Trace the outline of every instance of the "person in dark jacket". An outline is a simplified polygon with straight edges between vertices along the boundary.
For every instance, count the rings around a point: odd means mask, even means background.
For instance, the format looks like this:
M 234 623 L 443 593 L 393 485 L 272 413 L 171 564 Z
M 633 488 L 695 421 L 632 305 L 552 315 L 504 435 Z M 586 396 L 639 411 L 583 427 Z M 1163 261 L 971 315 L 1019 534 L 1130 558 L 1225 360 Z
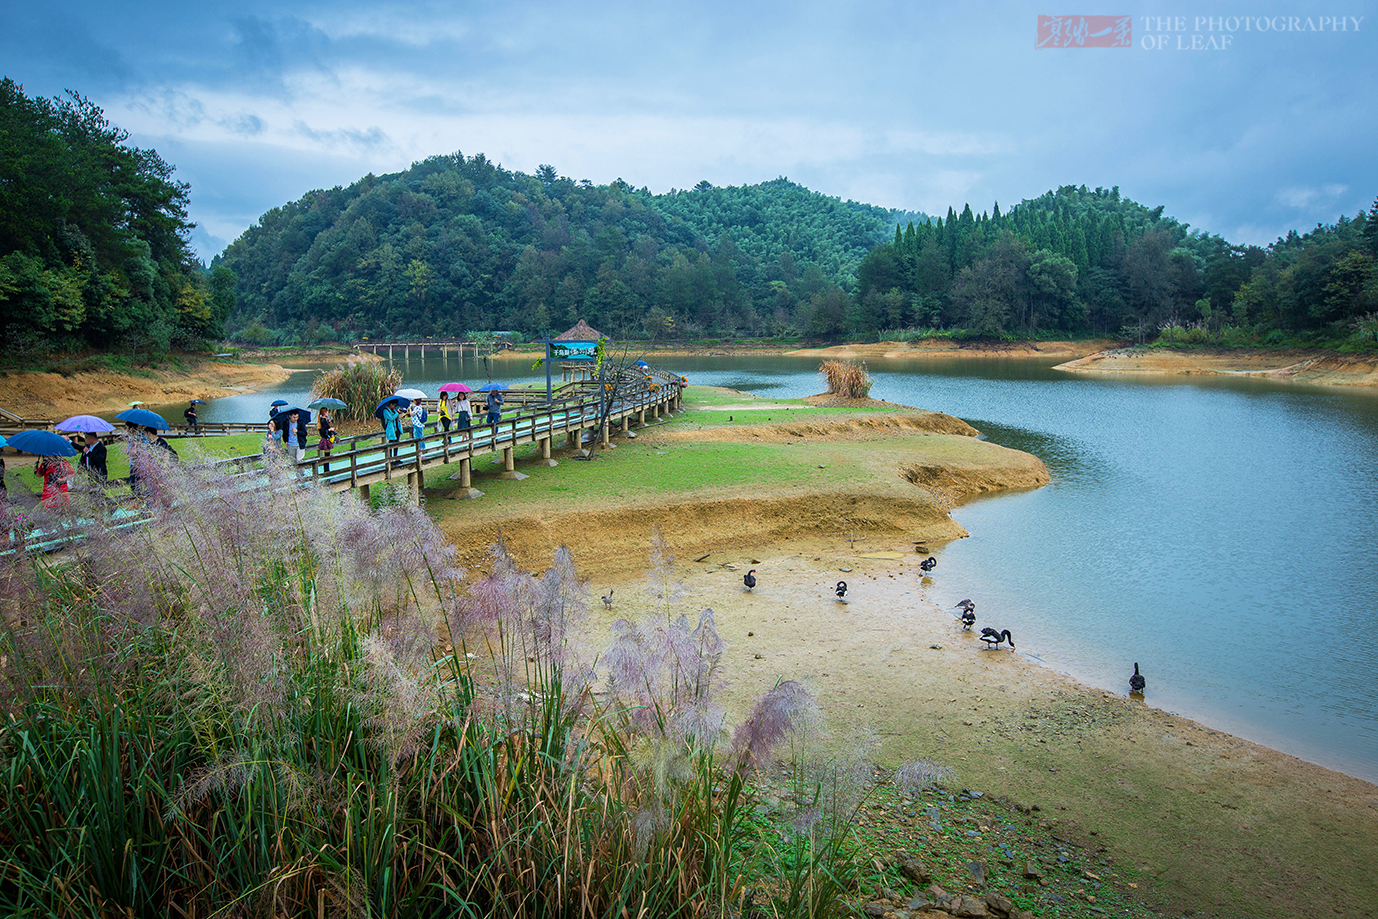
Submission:
M 156 428 L 146 427 L 147 434 L 153 437 L 152 446 L 160 448 L 172 454 L 173 457 L 178 457 L 177 452 L 165 438 L 161 436 Z
M 198 416 L 195 403 L 192 403 L 184 412 L 184 417 L 189 428 L 192 433 L 199 433 Z
M 85 436 L 85 443 L 82 450 L 81 467 L 93 477 L 98 487 L 103 487 L 108 476 L 107 467 L 107 447 L 94 433 L 88 432 Z

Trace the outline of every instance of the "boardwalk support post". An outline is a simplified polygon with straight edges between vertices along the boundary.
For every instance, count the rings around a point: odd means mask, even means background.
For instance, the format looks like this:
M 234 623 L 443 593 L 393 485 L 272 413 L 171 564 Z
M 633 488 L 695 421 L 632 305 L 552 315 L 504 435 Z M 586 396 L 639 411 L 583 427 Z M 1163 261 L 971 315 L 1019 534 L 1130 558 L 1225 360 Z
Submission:
M 458 479 L 460 487 L 448 497 L 455 499 L 470 499 L 482 497 L 484 493 L 471 486 L 471 456 L 459 460 L 460 468 L 458 472 L 451 475 L 451 479 Z
M 553 467 L 559 465 L 558 461 L 553 459 L 551 453 L 551 436 L 547 436 L 539 439 L 540 453 L 540 464 L 549 467 Z
M 498 475 L 499 479 L 510 481 L 519 481 L 528 478 L 528 476 L 515 471 L 514 458 L 514 450 L 512 446 L 503 447 L 503 457 L 504 471 Z

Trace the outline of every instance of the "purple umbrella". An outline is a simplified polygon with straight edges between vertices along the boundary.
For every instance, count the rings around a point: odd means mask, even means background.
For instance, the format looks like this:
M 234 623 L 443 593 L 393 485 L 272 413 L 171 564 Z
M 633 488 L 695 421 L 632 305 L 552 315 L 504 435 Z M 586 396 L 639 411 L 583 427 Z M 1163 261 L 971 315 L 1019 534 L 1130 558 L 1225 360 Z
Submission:
M 77 415 L 64 420 L 54 425 L 54 429 L 59 431 L 76 432 L 108 433 L 116 430 L 114 426 L 100 418 L 89 415 Z

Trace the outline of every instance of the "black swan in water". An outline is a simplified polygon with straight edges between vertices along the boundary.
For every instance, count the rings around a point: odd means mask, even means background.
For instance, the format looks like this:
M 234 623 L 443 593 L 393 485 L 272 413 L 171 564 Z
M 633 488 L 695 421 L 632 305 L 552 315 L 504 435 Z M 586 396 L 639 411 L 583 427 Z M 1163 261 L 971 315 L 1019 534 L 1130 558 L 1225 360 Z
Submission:
M 1001 642 L 1008 642 L 1011 650 L 1015 650 L 1015 648 L 1010 631 L 1006 629 L 997 632 L 994 628 L 987 627 L 982 630 L 980 638 L 987 643 L 987 649 L 998 649 Z
M 921 561 L 919 566 L 924 573 L 930 572 L 935 568 L 937 563 L 935 557 L 930 556 Z
M 959 618 L 963 625 L 963 630 L 969 630 L 974 624 L 976 620 L 975 613 L 975 605 L 973 601 L 969 599 L 964 599 L 955 606 L 963 611 Z
M 756 569 L 752 569 L 744 576 L 743 581 L 747 590 L 752 590 L 757 585 L 757 581 L 755 574 Z
M 835 588 L 836 597 L 840 600 L 844 599 L 847 592 L 847 585 L 845 581 L 838 581 Z
M 1146 681 L 1139 671 L 1139 665 L 1136 661 L 1134 665 L 1134 672 L 1129 681 L 1130 689 L 1132 693 L 1142 694 L 1146 686 Z

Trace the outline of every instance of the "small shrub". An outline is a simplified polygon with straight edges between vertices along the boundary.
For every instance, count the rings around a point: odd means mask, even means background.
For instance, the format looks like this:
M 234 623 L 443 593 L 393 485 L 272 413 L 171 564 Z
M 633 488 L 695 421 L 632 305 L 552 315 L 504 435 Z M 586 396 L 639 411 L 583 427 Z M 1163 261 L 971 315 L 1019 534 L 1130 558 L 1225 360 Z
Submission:
M 868 397 L 872 382 L 864 364 L 846 361 L 828 360 L 821 364 L 819 370 L 828 382 L 828 393 L 851 399 L 863 399 Z

